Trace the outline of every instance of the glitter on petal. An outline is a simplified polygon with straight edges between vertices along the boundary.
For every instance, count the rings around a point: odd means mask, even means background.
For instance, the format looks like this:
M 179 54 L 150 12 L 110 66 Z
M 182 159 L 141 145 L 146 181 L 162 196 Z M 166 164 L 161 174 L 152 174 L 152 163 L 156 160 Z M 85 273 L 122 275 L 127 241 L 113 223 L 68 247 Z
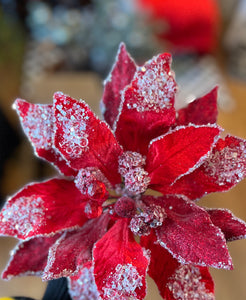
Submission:
M 69 293 L 73 300 L 99 300 L 99 294 L 95 282 L 93 274 L 93 268 L 91 263 L 86 263 L 81 269 L 78 273 L 77 275 L 72 276 L 68 278 L 69 288 Z
M 167 286 L 172 293 L 175 300 L 190 300 L 188 299 L 197 300 L 215 300 L 215 296 L 206 289 L 205 284 L 201 281 L 202 277 L 199 268 L 195 266 L 191 265 L 180 265 L 178 269 L 176 270 L 174 275 L 172 276 L 167 284 Z
M 212 152 L 200 167 L 196 169 L 188 175 L 184 176 L 171 186 L 165 188 L 165 189 L 160 186 L 156 188 L 161 192 L 168 194 L 181 194 L 185 195 L 191 199 L 198 199 L 204 195 L 212 192 L 227 191 L 246 177 L 246 141 L 242 139 L 230 135 L 226 135 L 225 139 L 219 139 Z
M 117 221 L 114 225 L 95 245 L 93 250 L 94 266 L 94 273 L 95 279 L 100 295 L 104 299 L 127 299 L 144 299 L 146 292 L 146 285 L 145 278 L 149 261 L 148 255 L 138 243 L 134 239 L 133 235 L 129 229 L 127 219 L 122 219 Z
M 30 140 L 34 148 L 36 155 L 48 161 L 58 168 L 61 173 L 68 176 L 76 174 L 76 171 L 71 168 L 61 155 L 59 151 L 54 147 L 53 139 L 54 129 L 54 116 L 53 112 L 52 105 L 31 104 L 26 101 L 21 99 L 17 99 L 14 106 L 20 118 L 24 132 Z
M 104 293 L 104 299 L 113 300 L 136 299 L 136 294 L 135 290 L 142 286 L 142 276 L 140 276 L 136 268 L 131 264 L 126 264 L 124 265 L 118 264 L 109 276 L 105 280 L 106 283 L 103 289 Z
M 121 147 L 116 140 L 111 130 L 107 124 L 97 118 L 86 103 L 82 101 L 78 101 L 60 92 L 54 93 L 54 104 L 56 128 L 54 138 L 54 144 L 68 162 L 70 166 L 78 170 L 89 167 L 99 168 L 109 181 L 113 184 L 120 183 L 120 176 L 118 173 L 118 158 L 123 152 Z
M 15 195 L 7 201 L 0 214 L 0 234 L 21 238 L 19 239 L 25 239 L 39 235 L 51 235 L 59 231 L 70 228 L 83 225 L 87 219 L 83 211 L 86 199 L 78 190 L 75 186 L 74 182 L 63 179 L 53 179 L 39 183 L 34 183 L 26 186 Z
M 108 124 L 112 127 L 116 118 L 118 114 L 121 101 L 121 95 L 123 90 L 131 81 L 136 71 L 136 66 L 134 60 L 130 56 L 126 50 L 125 44 L 121 43 L 117 55 L 116 60 L 111 72 L 107 78 L 104 83 L 104 91 L 102 101 L 104 108 L 103 115 Z
M 177 89 L 173 74 L 170 70 L 171 60 L 171 56 L 166 53 L 155 57 L 137 70 L 133 79 L 129 85 L 125 87 L 122 93 L 122 102 L 113 128 L 117 139 L 124 148 L 126 150 L 135 151 L 145 155 L 147 152 L 149 142 L 154 138 L 166 132 L 167 127 L 175 123 L 174 97 Z

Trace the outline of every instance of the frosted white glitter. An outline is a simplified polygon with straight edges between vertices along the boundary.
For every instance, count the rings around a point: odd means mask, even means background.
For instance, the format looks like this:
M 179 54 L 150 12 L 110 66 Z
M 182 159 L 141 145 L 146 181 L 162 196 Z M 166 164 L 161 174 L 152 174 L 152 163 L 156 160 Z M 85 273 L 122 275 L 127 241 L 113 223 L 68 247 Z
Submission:
M 128 109 L 135 109 L 139 112 L 149 111 L 153 110 L 157 112 L 161 109 L 170 108 L 172 105 L 172 100 L 175 94 L 176 90 L 176 85 L 173 74 L 171 72 L 167 73 L 165 64 L 167 64 L 167 60 L 160 60 L 157 62 L 158 57 L 154 57 L 152 61 L 150 61 L 150 69 L 149 66 L 139 68 L 139 71 L 136 76 L 138 77 L 136 87 L 137 85 L 138 96 L 134 104 L 127 104 Z
M 30 106 L 26 116 L 21 118 L 23 126 L 23 129 L 26 135 L 30 138 L 33 143 L 37 148 L 50 149 L 52 146 L 53 123 L 53 114 L 52 107 L 45 105 L 34 105 L 36 107 Z
M 176 271 L 174 275 L 172 276 L 167 284 L 167 288 L 172 292 L 174 299 L 179 300 L 215 300 L 214 294 L 209 292 L 205 287 L 205 283 L 201 281 L 202 277 L 198 268 L 192 265 L 181 265 Z
M 85 109 L 78 104 L 74 103 L 72 107 L 68 109 L 64 110 L 62 105 L 56 105 L 56 107 L 59 112 L 57 115 L 57 118 L 61 123 L 62 128 L 64 132 L 63 137 L 63 141 L 59 143 L 61 148 L 65 149 L 67 154 L 74 158 L 79 157 L 83 152 L 88 150 L 88 135 L 86 132 L 87 125 L 86 124 L 89 118 L 86 114 Z
M 41 197 L 37 197 L 34 195 L 30 195 L 32 196 L 18 198 L 9 208 L 2 211 L 3 218 L 2 216 L 1 222 L 5 222 L 8 223 L 8 229 L 16 230 L 22 234 L 22 235 L 27 236 L 35 228 L 39 228 L 42 224 L 42 218 L 44 215 L 43 199 Z
M 222 151 L 217 151 L 210 156 L 205 162 L 203 166 L 204 166 L 205 170 L 219 185 L 223 185 L 227 183 L 231 183 L 235 184 L 242 180 L 246 175 L 245 161 L 246 155 L 246 151 L 245 146 L 242 141 L 237 147 L 233 146 L 234 147 L 226 146 Z
M 72 280 L 68 279 L 69 281 L 69 291 L 70 295 L 73 300 L 97 300 L 101 299 L 98 292 L 95 282 L 93 274 L 93 267 L 89 267 L 91 268 L 83 268 L 83 269 L 78 280 Z
M 137 300 L 136 289 L 142 287 L 142 276 L 138 272 L 136 268 L 131 264 L 122 265 L 118 264 L 116 267 L 114 272 L 112 272 L 106 280 L 106 287 L 103 288 L 104 292 L 104 299 L 119 300 Z

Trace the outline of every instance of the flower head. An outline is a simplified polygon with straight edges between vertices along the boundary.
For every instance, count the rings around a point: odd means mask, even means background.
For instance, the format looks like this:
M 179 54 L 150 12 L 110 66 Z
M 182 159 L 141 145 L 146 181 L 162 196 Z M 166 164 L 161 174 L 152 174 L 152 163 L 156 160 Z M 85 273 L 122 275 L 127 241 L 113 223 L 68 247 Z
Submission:
M 155 280 L 163 298 L 168 299 L 193 299 L 214 299 L 214 286 L 207 267 L 232 269 L 232 263 L 225 241 L 244 238 L 246 234 L 246 224 L 226 209 L 209 209 L 198 206 L 194 201 L 208 193 L 228 190 L 246 176 L 245 152 L 246 141 L 229 135 L 220 139 L 221 128 L 216 124 L 217 110 L 216 106 L 217 88 L 176 112 L 174 104 L 177 85 L 170 67 L 171 59 L 170 54 L 160 54 L 139 68 L 127 52 L 125 46 L 121 44 L 113 69 L 105 82 L 105 87 L 101 103 L 104 121 L 99 120 L 83 100 L 78 101 L 60 92 L 55 93 L 52 105 L 31 104 L 21 99 L 16 99 L 15 106 L 21 120 L 24 131 L 32 143 L 36 154 L 54 164 L 63 176 L 26 186 L 7 201 L 0 215 L 0 234 L 18 237 L 20 241 L 2 277 L 6 278 L 26 274 L 36 274 L 47 280 L 62 277 L 68 277 L 71 297 L 75 300 L 82 299 L 144 299 L 146 292 L 146 272 Z M 134 236 L 140 236 L 140 243 L 136 242 Z M 151 195 L 150 191 L 155 189 L 158 193 Z

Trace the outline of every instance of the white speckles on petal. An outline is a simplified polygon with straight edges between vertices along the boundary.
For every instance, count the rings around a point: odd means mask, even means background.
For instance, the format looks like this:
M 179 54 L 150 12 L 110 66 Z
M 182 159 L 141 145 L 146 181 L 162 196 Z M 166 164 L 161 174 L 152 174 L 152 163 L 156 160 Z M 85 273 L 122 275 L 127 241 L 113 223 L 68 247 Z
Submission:
M 246 151 L 244 143 L 240 143 L 237 147 L 233 146 L 233 147 L 228 146 L 224 148 L 224 149 L 220 151 L 216 151 L 216 152 L 210 155 L 209 159 L 206 160 L 204 164 L 205 171 L 220 185 L 223 185 L 227 183 L 231 183 L 235 184 L 242 180 L 246 175 L 245 161 L 246 155 Z
M 201 281 L 202 277 L 198 268 L 192 265 L 181 265 L 176 271 L 174 275 L 172 276 L 167 284 L 168 289 L 172 292 L 174 299 L 179 300 L 215 300 L 214 294 L 209 292 L 205 287 L 205 283 Z
M 95 282 L 93 274 L 93 267 L 88 268 L 84 267 L 80 273 L 80 275 L 78 279 L 76 275 L 76 279 L 71 278 L 67 279 L 69 280 L 69 291 L 70 295 L 73 300 L 97 300 L 101 299 L 98 292 Z
M 146 67 L 140 67 L 137 76 L 138 79 L 136 83 L 136 86 L 138 90 L 138 96 L 135 103 L 127 105 L 128 109 L 135 109 L 139 112 L 149 111 L 153 110 L 157 112 L 161 110 L 166 108 L 170 108 L 173 104 L 172 102 L 177 88 L 176 85 L 173 74 L 169 72 L 168 74 L 166 71 L 166 67 L 167 61 L 164 59 L 158 61 L 158 56 L 151 61 L 151 67 L 146 65 Z
M 60 142 L 60 147 L 66 149 L 67 154 L 74 158 L 79 157 L 83 152 L 88 150 L 88 134 L 86 133 L 88 116 L 87 115 L 85 109 L 81 108 L 79 104 L 74 103 L 72 108 L 64 110 L 62 105 L 56 105 L 56 107 L 59 112 L 57 116 L 58 121 L 61 122 L 63 131 L 64 131 L 63 138 L 62 142 Z
M 34 105 L 36 106 L 30 105 L 27 113 L 25 117 L 21 117 L 24 132 L 30 139 L 35 146 L 37 148 L 50 149 L 52 146 L 53 123 L 53 114 L 52 107 L 47 105 Z
M 8 223 L 9 229 L 15 230 L 21 233 L 26 236 L 34 229 L 42 225 L 41 219 L 44 215 L 43 200 L 41 197 L 37 197 L 34 195 L 30 195 L 32 196 L 21 197 L 16 200 L 10 207 L 2 211 L 3 218 L 2 216 L 1 222 Z
M 136 268 L 131 264 L 126 264 L 124 265 L 118 264 L 115 269 L 106 280 L 106 285 L 104 289 L 104 299 L 117 300 L 137 300 L 136 295 L 136 289 L 141 287 L 143 285 L 142 280 L 142 276 L 140 276 Z

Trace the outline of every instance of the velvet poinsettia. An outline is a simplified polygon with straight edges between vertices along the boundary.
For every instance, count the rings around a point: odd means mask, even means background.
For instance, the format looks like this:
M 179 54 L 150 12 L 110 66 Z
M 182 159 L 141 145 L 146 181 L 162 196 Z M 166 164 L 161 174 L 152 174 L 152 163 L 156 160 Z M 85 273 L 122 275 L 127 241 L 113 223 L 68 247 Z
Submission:
M 104 122 L 97 118 L 84 101 L 78 101 L 60 92 L 54 94 L 53 105 L 32 104 L 20 99 L 16 100 L 15 107 L 20 117 L 24 131 L 32 143 L 37 155 L 55 165 L 61 174 L 56 178 L 28 185 L 8 199 L 0 215 L 0 234 L 19 238 L 19 244 L 13 252 L 9 263 L 2 275 L 6 279 L 22 275 L 39 275 L 44 280 L 67 277 L 71 297 L 75 300 L 84 299 L 144 299 L 146 292 L 146 273 L 154 279 L 164 299 L 214 299 L 214 286 L 208 267 L 232 269 L 232 261 L 226 246 L 227 241 L 244 238 L 246 234 L 246 224 L 226 209 L 209 209 L 198 206 L 195 201 L 205 194 L 229 189 L 246 176 L 245 152 L 246 141 L 229 135 L 224 138 L 220 137 L 222 129 L 216 124 L 217 110 L 216 106 L 217 88 L 176 112 L 174 104 L 177 85 L 170 67 L 172 57 L 167 53 L 155 57 L 142 66 L 137 66 L 127 52 L 125 46 L 121 44 L 113 69 L 106 81 L 101 104 Z

